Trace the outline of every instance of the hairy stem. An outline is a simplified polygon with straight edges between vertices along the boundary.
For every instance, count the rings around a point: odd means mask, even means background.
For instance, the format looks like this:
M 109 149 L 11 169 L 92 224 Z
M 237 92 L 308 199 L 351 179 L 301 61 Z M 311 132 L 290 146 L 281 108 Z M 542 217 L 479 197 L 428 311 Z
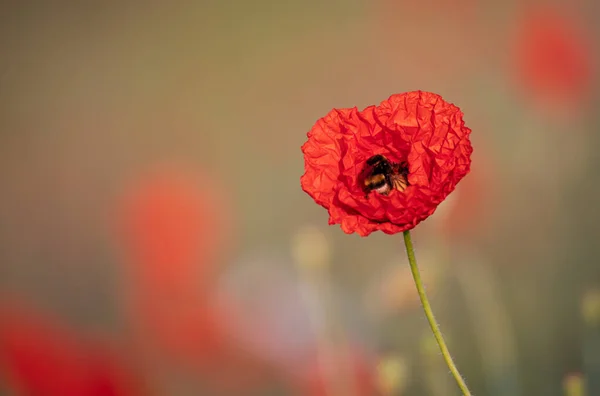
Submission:
M 472 396 L 465 382 L 453 361 L 438 325 L 436 321 L 423 285 L 415 257 L 414 250 L 411 238 L 410 231 L 404 231 L 404 240 L 411 270 L 415 283 L 424 311 L 433 333 L 441 351 L 443 357 L 464 396 Z

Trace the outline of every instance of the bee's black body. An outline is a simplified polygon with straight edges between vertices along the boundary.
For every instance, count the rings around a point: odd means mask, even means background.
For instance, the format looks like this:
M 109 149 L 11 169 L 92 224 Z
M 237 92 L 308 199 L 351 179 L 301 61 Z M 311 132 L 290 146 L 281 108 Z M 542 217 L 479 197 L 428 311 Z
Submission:
M 382 155 L 378 154 L 371 157 L 366 161 L 366 165 L 361 174 L 362 188 L 365 193 L 365 197 L 368 198 L 368 194 L 372 191 L 376 191 L 384 195 L 388 195 L 392 188 L 397 188 L 400 192 L 404 190 L 408 184 L 407 180 L 408 172 L 408 167 L 405 162 L 397 164 L 391 162 Z

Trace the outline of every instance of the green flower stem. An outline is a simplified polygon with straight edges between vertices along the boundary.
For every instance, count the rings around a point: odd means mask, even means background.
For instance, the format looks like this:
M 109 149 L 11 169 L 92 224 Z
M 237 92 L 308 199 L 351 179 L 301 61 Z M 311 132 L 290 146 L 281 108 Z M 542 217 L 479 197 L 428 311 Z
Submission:
M 472 396 L 465 382 L 453 361 L 440 330 L 436 321 L 423 285 L 415 257 L 414 250 L 411 238 L 410 231 L 404 231 L 403 235 L 409 262 L 411 270 L 420 299 L 426 316 L 439 347 L 446 363 L 464 396 Z

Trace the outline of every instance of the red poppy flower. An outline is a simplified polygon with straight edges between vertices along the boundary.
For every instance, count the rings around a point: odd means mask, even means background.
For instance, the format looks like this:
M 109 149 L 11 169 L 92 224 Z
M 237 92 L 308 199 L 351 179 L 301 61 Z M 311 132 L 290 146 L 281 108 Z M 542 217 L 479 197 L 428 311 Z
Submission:
M 302 147 L 305 160 L 305 173 L 301 178 L 302 189 L 318 203 L 329 211 L 329 224 L 341 224 L 342 231 L 366 236 L 377 230 L 392 234 L 411 229 L 431 215 L 456 185 L 470 170 L 472 148 L 469 138 L 471 130 L 465 126 L 462 113 L 459 108 L 445 101 L 437 94 L 419 91 L 393 95 L 376 106 L 370 106 L 361 111 L 356 108 L 335 109 L 319 120 L 308 133 L 308 140 Z M 400 174 L 404 179 L 399 188 L 392 188 L 390 181 L 387 177 L 384 182 L 390 191 L 388 196 L 372 190 L 366 197 L 365 186 L 370 173 L 367 161 L 376 155 L 383 155 L 391 164 L 395 175 Z M 387 189 L 378 189 L 385 193 Z
M 135 341 L 148 359 L 168 367 L 177 366 L 193 371 L 218 394 L 234 389 L 247 389 L 262 380 L 262 367 L 228 338 L 226 331 L 231 320 L 233 307 L 226 300 L 217 301 L 214 291 L 216 272 L 215 265 L 225 243 L 229 241 L 230 209 L 217 180 L 202 172 L 196 172 L 185 167 L 170 166 L 153 171 L 128 188 L 123 200 L 119 218 L 129 272 L 124 293 Z
M 119 220 L 125 245 L 128 263 L 132 265 L 137 284 L 154 292 L 184 292 L 198 289 L 198 280 L 208 282 L 213 274 L 215 258 L 223 245 L 229 224 L 225 202 L 215 185 L 216 181 L 200 173 L 190 171 L 185 168 L 167 167 L 154 170 L 129 187 L 125 196 Z
M 145 394 L 142 383 L 121 357 L 101 344 L 84 339 L 69 329 L 62 326 L 54 320 L 20 304 L 2 302 L 0 309 L 0 364 L 8 374 L 9 385 L 21 394 L 51 396 L 109 396 Z
M 517 27 L 516 38 L 514 49 L 515 72 L 520 86 L 527 87 L 529 92 L 541 100 L 546 101 L 550 99 L 568 103 L 583 98 L 590 92 L 591 80 L 593 73 L 592 57 L 589 41 L 576 19 L 569 18 L 564 11 L 547 7 L 548 8 L 535 8 L 526 11 Z

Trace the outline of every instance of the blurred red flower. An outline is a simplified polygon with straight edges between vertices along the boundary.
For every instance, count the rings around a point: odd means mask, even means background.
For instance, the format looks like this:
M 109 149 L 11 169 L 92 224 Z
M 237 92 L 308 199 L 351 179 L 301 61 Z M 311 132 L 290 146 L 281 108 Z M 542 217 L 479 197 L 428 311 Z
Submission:
M 227 336 L 227 331 L 234 308 L 226 301 L 217 299 L 215 294 L 217 258 L 229 236 L 230 210 L 218 182 L 205 173 L 182 167 L 169 166 L 148 172 L 127 188 L 120 212 L 120 222 L 128 267 L 126 294 L 130 320 L 136 342 L 149 358 L 161 365 L 177 367 L 194 372 L 201 382 L 219 392 L 246 389 L 262 378 L 262 369 L 252 357 L 245 356 Z
M 151 343 L 160 345 L 176 356 L 205 355 L 220 348 L 221 338 L 221 319 L 217 309 L 210 306 L 211 284 L 214 280 L 214 264 L 223 242 L 228 223 L 222 200 L 218 197 L 215 182 L 206 175 L 180 167 L 171 166 L 156 169 L 144 175 L 126 191 L 122 209 L 120 223 L 124 232 L 124 239 L 129 268 L 127 293 L 133 321 L 141 341 L 147 340 Z
M 4 303 L 0 307 L 0 364 L 7 372 L 9 385 L 19 394 L 38 396 L 131 396 L 147 394 L 141 390 L 141 383 L 130 367 L 115 353 L 102 344 L 85 340 L 78 334 L 62 326 L 54 320 L 21 305 Z
M 134 265 L 136 282 L 144 285 L 156 292 L 165 289 L 171 291 L 197 289 L 198 281 L 211 276 L 216 254 L 220 252 L 229 223 L 227 212 L 223 207 L 223 198 L 217 194 L 216 182 L 203 174 L 172 167 L 174 168 L 160 168 L 143 176 L 135 183 L 128 187 L 120 220 L 123 227 L 126 252 L 129 262 Z
M 419 91 L 393 95 L 378 106 L 370 106 L 361 111 L 356 108 L 344 109 L 335 109 L 317 122 L 308 134 L 308 140 L 302 147 L 305 160 L 305 173 L 301 178 L 302 189 L 318 203 L 329 211 L 329 224 L 341 224 L 342 231 L 366 236 L 377 230 L 392 234 L 411 229 L 431 215 L 456 185 L 470 170 L 472 148 L 469 138 L 471 130 L 465 126 L 462 113 L 459 108 L 445 101 L 437 94 Z M 378 154 L 383 155 L 392 163 L 407 163 L 407 187 L 403 192 L 393 189 L 387 196 L 373 192 L 367 199 L 363 188 L 364 170 L 369 159 Z
M 591 86 L 590 81 L 593 74 L 591 45 L 585 33 L 578 22 L 573 18 L 569 17 L 567 12 L 550 7 L 537 7 L 526 10 L 517 26 L 516 41 L 514 48 L 514 57 L 516 74 L 519 85 L 527 88 L 527 92 L 542 100 L 556 100 L 562 103 L 571 103 L 586 96 L 589 92 Z

